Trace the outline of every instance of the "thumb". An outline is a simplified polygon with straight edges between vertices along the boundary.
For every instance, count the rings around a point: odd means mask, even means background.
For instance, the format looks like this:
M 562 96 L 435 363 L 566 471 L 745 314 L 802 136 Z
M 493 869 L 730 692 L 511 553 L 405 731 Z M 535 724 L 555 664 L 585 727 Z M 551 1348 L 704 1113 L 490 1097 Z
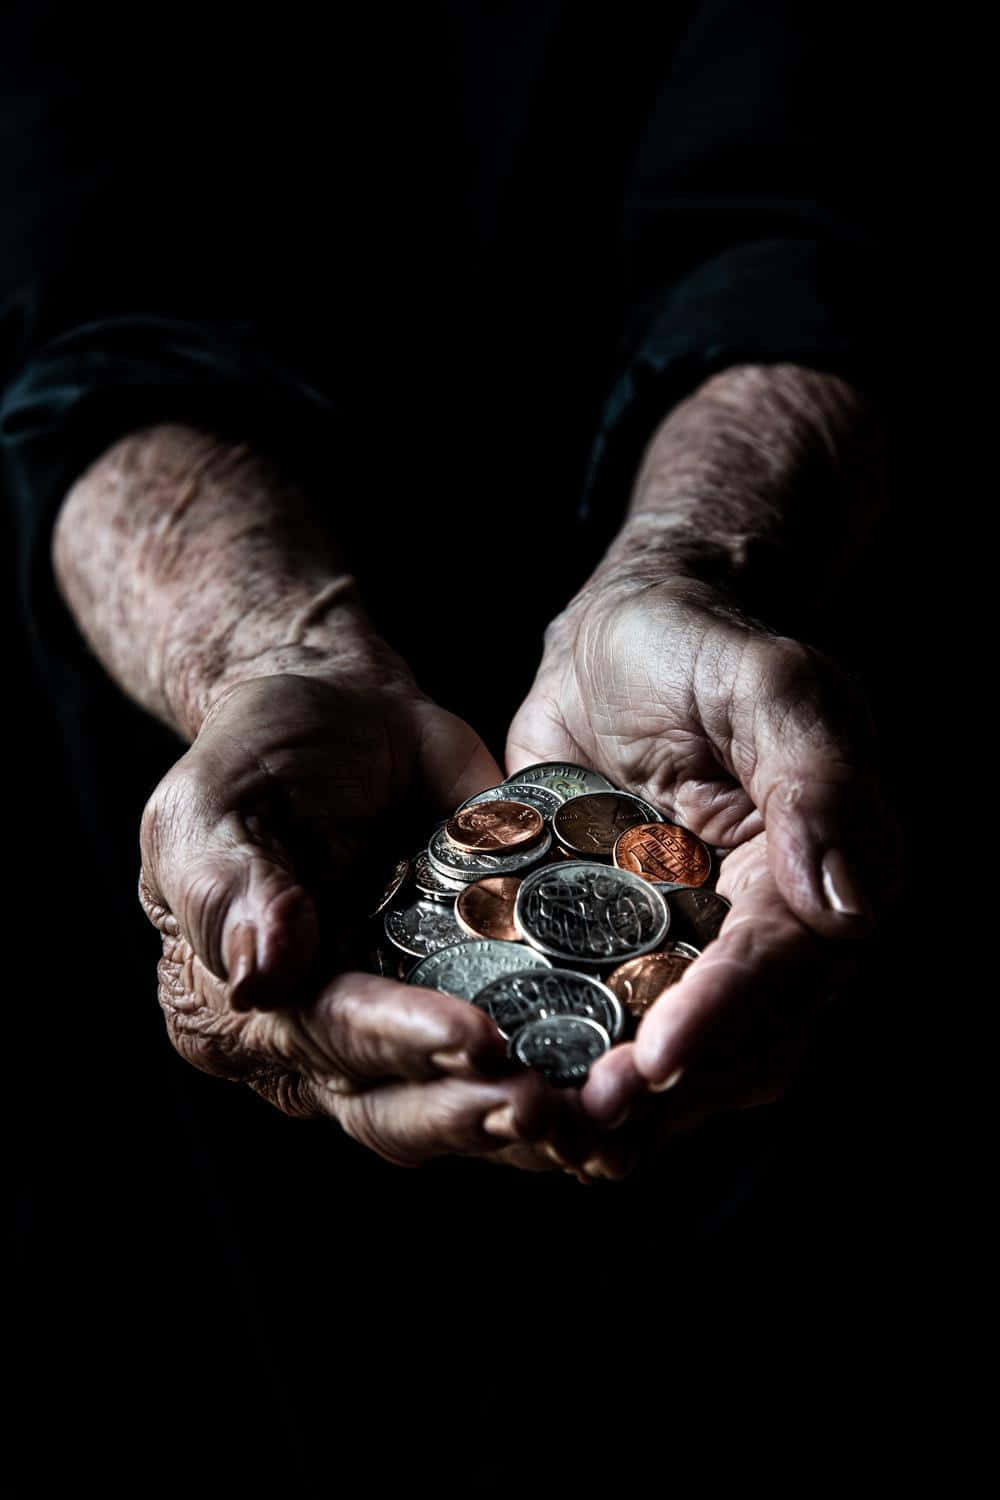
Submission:
M 895 823 L 878 780 L 873 729 L 865 705 L 854 687 L 823 658 L 807 648 L 782 643 L 772 647 L 763 682 L 753 701 L 753 771 L 744 784 L 764 817 L 771 869 L 784 901 L 815 932 L 833 938 L 866 936 L 890 900 L 898 878 L 898 850 Z
M 229 982 L 231 1002 L 238 1010 L 284 1003 L 312 966 L 319 948 L 319 924 L 315 904 L 297 877 L 286 854 L 230 808 L 221 806 L 220 784 L 190 751 L 159 786 L 145 809 L 141 830 L 142 872 L 139 895 L 150 919 L 163 933 L 181 936 L 212 975 Z

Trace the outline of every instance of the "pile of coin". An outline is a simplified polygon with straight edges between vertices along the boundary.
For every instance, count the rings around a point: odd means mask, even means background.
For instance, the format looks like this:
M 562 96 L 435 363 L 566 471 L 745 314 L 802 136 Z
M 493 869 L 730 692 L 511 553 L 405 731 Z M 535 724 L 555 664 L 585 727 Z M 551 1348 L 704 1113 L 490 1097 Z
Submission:
M 398 862 L 373 915 L 381 925 L 371 952 L 374 971 L 458 996 L 486 1011 L 507 1041 L 510 1055 L 560 1086 L 582 1086 L 594 1060 L 634 1032 L 643 1014 L 717 935 L 730 905 L 712 889 L 722 851 L 713 851 L 687 829 L 638 796 L 619 790 L 599 772 L 563 761 L 535 764 L 469 799 L 433 831 L 426 849 Z

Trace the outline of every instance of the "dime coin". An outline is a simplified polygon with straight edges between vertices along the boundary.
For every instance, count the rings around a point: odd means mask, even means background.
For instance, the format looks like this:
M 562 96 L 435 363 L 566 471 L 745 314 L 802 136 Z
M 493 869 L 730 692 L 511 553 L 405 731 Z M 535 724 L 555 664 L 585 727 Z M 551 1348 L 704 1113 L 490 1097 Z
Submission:
M 466 882 L 457 880 L 450 880 L 440 874 L 430 863 L 426 851 L 422 851 L 414 860 L 414 883 L 418 891 L 424 896 L 441 901 L 453 901 L 460 892 L 465 889 Z
M 702 950 L 717 937 L 724 920 L 732 905 L 717 893 L 703 889 L 686 888 L 667 893 L 665 898 L 671 911 L 671 934 Z
M 409 875 L 411 867 L 410 861 L 403 857 L 395 865 L 379 902 L 371 913 L 372 917 L 380 915 L 395 897 Z
M 442 902 L 420 898 L 407 905 L 386 911 L 384 920 L 385 932 L 393 944 L 405 953 L 422 957 L 462 940 L 464 936 L 456 921 L 453 909 Z
M 614 846 L 614 863 L 620 868 L 630 870 L 652 881 L 680 883 L 689 886 L 700 886 L 707 878 L 711 869 L 711 856 L 706 845 L 687 829 L 669 823 L 650 823 L 632 828 L 623 833 Z
M 486 789 L 459 806 L 458 812 L 464 811 L 468 807 L 489 801 L 502 800 L 514 800 L 535 807 L 547 819 L 562 803 L 563 799 L 554 792 L 541 785 L 534 785 L 515 781 Z
M 621 1036 L 624 1026 L 623 1010 L 618 998 L 606 985 L 588 975 L 558 968 L 547 970 L 511 973 L 494 980 L 473 996 L 472 1003 L 487 1012 L 505 1037 L 512 1037 L 523 1025 L 549 1015 L 572 1015 L 583 1016 L 599 1023 L 613 1041 Z
M 508 778 L 508 785 L 515 783 L 539 784 L 555 793 L 563 801 L 586 792 L 615 790 L 613 784 L 600 773 L 574 763 L 562 762 L 542 762 L 521 769 Z
M 529 1023 L 518 1031 L 508 1044 L 508 1052 L 519 1061 L 542 1072 L 550 1083 L 556 1086 L 578 1086 L 585 1082 L 592 1063 L 610 1048 L 610 1037 L 598 1023 L 583 1017 L 568 1015 L 546 1017 Z
M 537 969 L 548 970 L 551 966 L 549 960 L 542 955 L 526 948 L 524 944 L 490 940 L 467 940 L 441 949 L 418 962 L 408 973 L 407 983 L 436 989 L 469 1001 L 490 982 L 507 973 Z
M 659 816 L 649 804 L 629 794 L 620 792 L 582 793 L 568 801 L 553 815 L 552 828 L 560 843 L 578 856 L 593 858 L 609 857 L 620 835 L 634 826 L 658 821 Z
M 502 854 L 485 851 L 468 852 L 458 849 L 451 843 L 443 827 L 434 832 L 427 850 L 428 860 L 436 871 L 447 878 L 465 883 L 490 875 L 518 874 L 538 863 L 548 853 L 552 843 L 552 834 L 546 828 L 541 838 L 527 850 L 517 849 Z
M 650 953 L 628 961 L 617 968 L 607 979 L 607 986 L 615 994 L 633 1020 L 639 1020 L 662 993 L 681 979 L 696 956 L 682 954 L 675 951 Z
M 521 937 L 513 921 L 514 902 L 520 883 L 520 877 L 489 877 L 466 885 L 456 901 L 455 915 L 460 927 L 474 937 L 520 942 Z
M 515 902 L 515 923 L 528 943 L 538 950 L 573 967 L 618 963 L 656 948 L 669 930 L 670 915 L 663 897 L 650 883 L 630 872 L 590 862 L 568 861 L 553 864 L 524 877 Z
M 511 800 L 500 800 L 472 806 L 456 813 L 447 823 L 445 829 L 446 835 L 458 848 L 468 852 L 506 852 L 534 843 L 544 831 L 544 816 L 534 807 Z

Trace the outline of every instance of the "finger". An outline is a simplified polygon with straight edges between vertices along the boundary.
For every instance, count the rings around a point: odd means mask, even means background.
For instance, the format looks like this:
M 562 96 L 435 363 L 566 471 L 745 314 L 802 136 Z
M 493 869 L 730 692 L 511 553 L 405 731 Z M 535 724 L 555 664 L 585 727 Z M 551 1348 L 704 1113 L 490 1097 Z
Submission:
M 865 936 L 893 894 L 898 861 L 894 827 L 879 787 L 871 725 L 859 693 L 818 654 L 793 642 L 754 643 L 743 666 L 754 682 L 754 691 L 745 695 L 747 724 L 735 724 L 737 741 L 753 746 L 747 765 L 736 765 L 744 785 L 764 817 L 775 880 L 788 906 L 809 928 L 829 938 Z
M 643 1019 L 634 1044 L 635 1066 L 652 1090 L 667 1088 L 677 1073 L 697 1066 L 728 1064 L 755 1051 L 765 1051 L 816 1019 L 848 964 L 850 950 L 822 941 L 785 905 L 767 865 L 766 841 L 762 839 L 754 850 L 749 845 L 733 853 L 725 863 L 723 879 L 734 902 L 718 937 L 689 968 L 680 982 L 663 993 Z
M 451 813 L 458 804 L 487 787 L 495 785 L 504 780 L 504 774 L 496 760 L 478 734 L 464 721 L 434 705 L 428 704 L 417 709 L 422 734 L 420 749 L 421 763 L 424 767 L 425 788 L 435 807 Z
M 516 1143 L 528 1143 L 540 1139 L 562 1105 L 557 1093 L 536 1074 L 524 1073 L 492 1083 L 454 1078 L 433 1083 L 393 1083 L 354 1096 L 331 1096 L 329 1109 L 353 1138 L 397 1165 L 415 1165 L 446 1154 L 476 1155 L 495 1152 Z

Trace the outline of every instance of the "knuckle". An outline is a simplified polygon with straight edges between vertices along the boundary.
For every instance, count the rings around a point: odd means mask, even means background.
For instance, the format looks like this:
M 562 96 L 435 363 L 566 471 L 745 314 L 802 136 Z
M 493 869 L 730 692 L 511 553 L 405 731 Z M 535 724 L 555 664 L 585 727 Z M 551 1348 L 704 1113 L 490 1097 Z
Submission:
M 322 1112 L 317 1106 L 314 1088 L 310 1081 L 298 1073 L 276 1066 L 260 1069 L 245 1080 L 252 1089 L 274 1107 L 287 1116 L 300 1119 L 313 1118 Z

